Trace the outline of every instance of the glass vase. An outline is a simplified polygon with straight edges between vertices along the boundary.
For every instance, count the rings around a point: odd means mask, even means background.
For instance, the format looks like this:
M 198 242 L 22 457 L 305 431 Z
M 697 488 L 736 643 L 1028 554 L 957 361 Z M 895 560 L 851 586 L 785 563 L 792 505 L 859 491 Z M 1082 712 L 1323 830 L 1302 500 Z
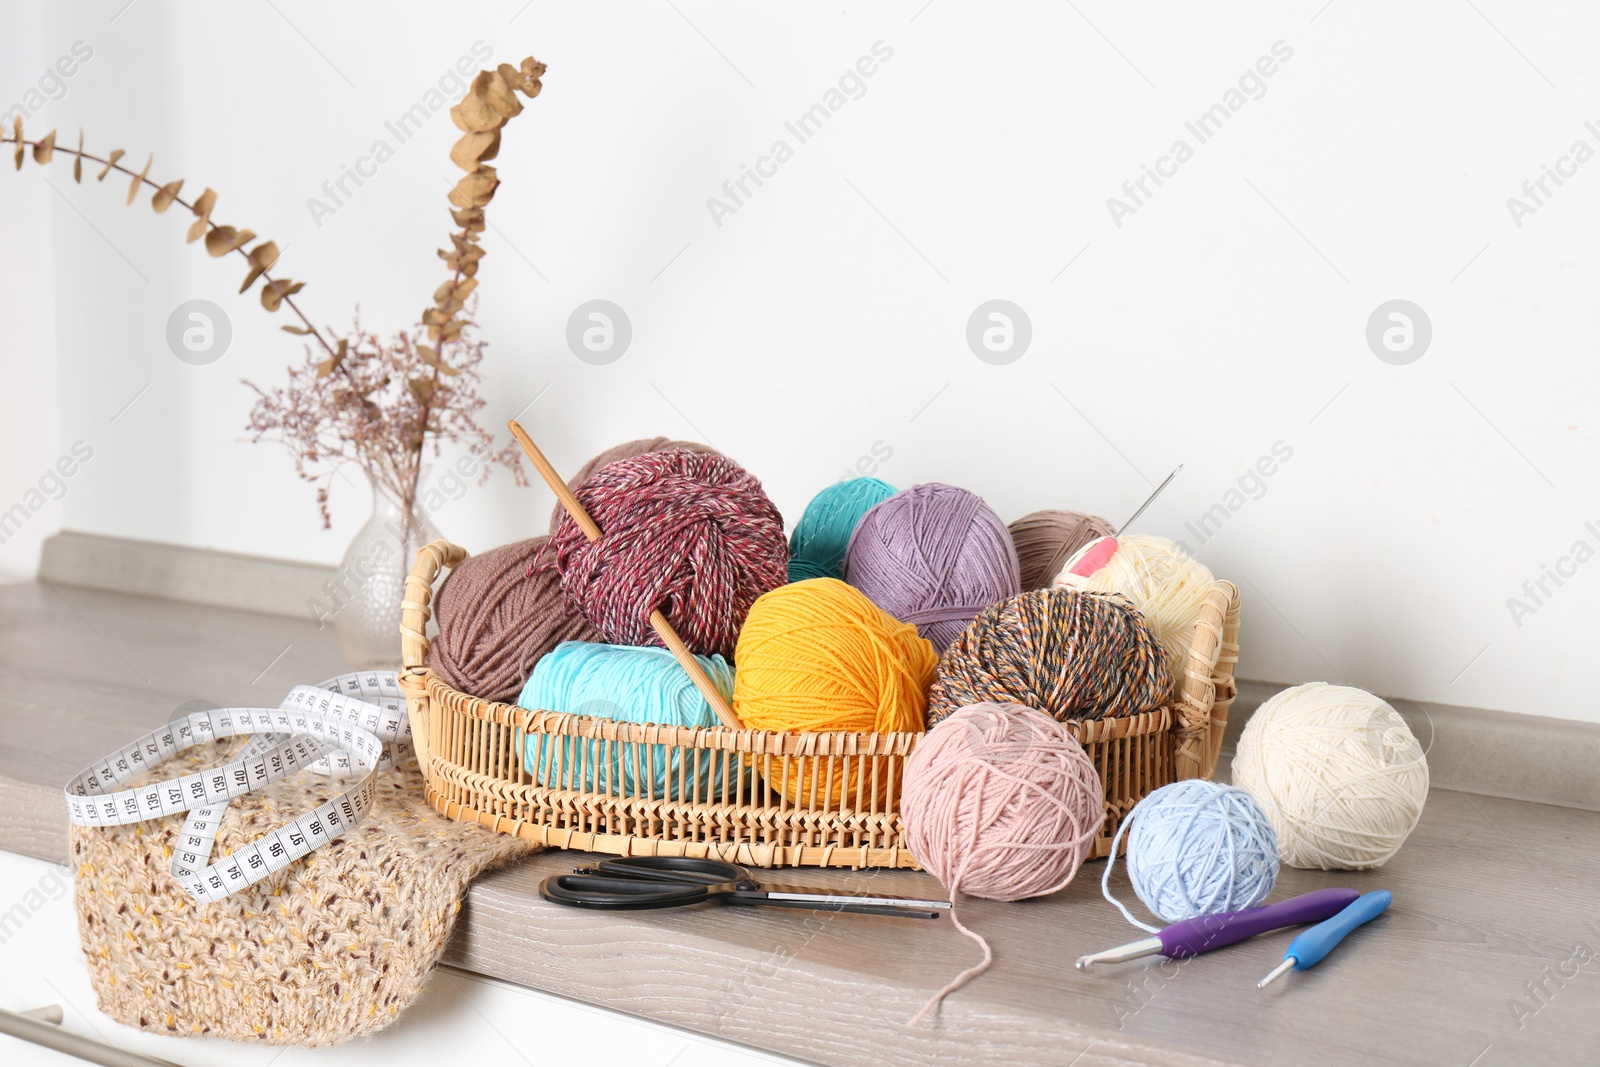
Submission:
M 416 510 L 408 517 L 402 504 L 376 483 L 372 484 L 372 515 L 353 538 L 342 559 L 338 572 L 327 589 L 332 603 L 326 605 L 342 649 L 357 668 L 400 668 L 400 623 L 405 581 L 421 547 L 442 537 L 427 516 Z

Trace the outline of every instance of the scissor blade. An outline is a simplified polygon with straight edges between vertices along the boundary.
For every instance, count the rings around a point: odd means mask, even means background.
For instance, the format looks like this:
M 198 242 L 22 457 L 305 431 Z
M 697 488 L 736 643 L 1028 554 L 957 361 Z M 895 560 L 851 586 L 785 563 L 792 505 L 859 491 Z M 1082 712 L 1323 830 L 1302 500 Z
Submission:
M 795 891 L 769 889 L 764 892 L 767 898 L 776 901 L 803 903 L 818 907 L 838 907 L 843 905 L 898 908 L 919 910 L 934 909 L 948 910 L 951 906 L 949 901 L 839 894 L 835 893 Z

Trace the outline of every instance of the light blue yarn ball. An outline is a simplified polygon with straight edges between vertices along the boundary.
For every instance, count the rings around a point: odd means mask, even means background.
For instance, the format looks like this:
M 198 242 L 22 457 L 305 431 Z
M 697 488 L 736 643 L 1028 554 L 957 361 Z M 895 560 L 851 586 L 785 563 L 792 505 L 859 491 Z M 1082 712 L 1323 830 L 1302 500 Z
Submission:
M 820 491 L 807 506 L 790 539 L 789 582 L 819 577 L 844 578 L 844 560 L 851 537 L 859 521 L 872 507 L 896 493 L 894 487 L 877 478 L 859 477 L 836 483 Z
M 521 707 L 630 722 L 709 728 L 720 724 L 715 714 L 671 652 L 666 649 L 565 641 L 540 659 L 517 701 Z M 731 786 L 744 771 L 735 754 L 704 751 L 686 758 L 686 750 L 666 745 L 539 735 L 527 737 L 524 766 L 540 785 L 553 788 L 702 802 L 716 801 L 725 778 Z M 720 655 L 695 657 L 724 697 L 731 701 L 735 672 Z
M 1273 888 L 1280 864 L 1275 833 L 1264 811 L 1245 790 L 1202 779 L 1188 779 L 1163 787 L 1149 794 L 1133 809 L 1128 837 L 1127 868 L 1135 893 L 1150 911 L 1168 923 L 1261 905 Z

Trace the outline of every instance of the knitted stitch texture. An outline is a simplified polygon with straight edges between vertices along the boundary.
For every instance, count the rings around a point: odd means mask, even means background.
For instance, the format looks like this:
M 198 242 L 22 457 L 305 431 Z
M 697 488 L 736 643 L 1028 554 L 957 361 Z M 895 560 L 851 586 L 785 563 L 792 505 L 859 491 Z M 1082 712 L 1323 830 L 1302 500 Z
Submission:
M 372 813 L 354 830 L 276 875 L 217 903 L 196 905 L 167 870 L 184 818 L 107 829 L 71 827 L 78 928 L 100 1010 L 117 1021 L 154 1033 L 309 1046 L 327 1045 L 376 1032 L 390 1024 L 421 993 L 426 977 L 443 952 L 468 884 L 475 875 L 537 850 L 527 841 L 444 819 L 424 799 L 422 778 L 414 758 L 379 776 Z M 340 793 L 350 782 L 306 773 L 234 800 L 216 839 L 220 855 L 239 848 Z M 216 765 L 235 742 L 203 746 L 150 777 L 164 777 Z

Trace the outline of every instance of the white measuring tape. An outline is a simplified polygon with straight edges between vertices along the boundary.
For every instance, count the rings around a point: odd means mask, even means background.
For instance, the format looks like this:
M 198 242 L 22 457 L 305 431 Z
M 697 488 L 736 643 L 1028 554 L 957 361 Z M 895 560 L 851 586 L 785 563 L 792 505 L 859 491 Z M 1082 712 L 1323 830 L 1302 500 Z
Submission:
M 395 671 L 368 671 L 342 675 L 315 686 L 296 686 L 277 709 L 233 708 L 191 712 L 93 764 L 66 784 L 69 820 L 76 825 L 104 827 L 131 824 L 189 812 L 172 859 L 170 872 L 199 903 L 216 901 L 276 873 L 358 825 L 372 805 L 377 774 L 409 755 L 410 724 Z M 353 788 L 215 863 L 209 861 L 227 802 L 303 770 L 328 774 L 355 771 L 363 775 Z M 123 783 L 195 746 L 223 738 L 249 735 L 253 740 L 227 765 L 145 786 L 117 790 Z

